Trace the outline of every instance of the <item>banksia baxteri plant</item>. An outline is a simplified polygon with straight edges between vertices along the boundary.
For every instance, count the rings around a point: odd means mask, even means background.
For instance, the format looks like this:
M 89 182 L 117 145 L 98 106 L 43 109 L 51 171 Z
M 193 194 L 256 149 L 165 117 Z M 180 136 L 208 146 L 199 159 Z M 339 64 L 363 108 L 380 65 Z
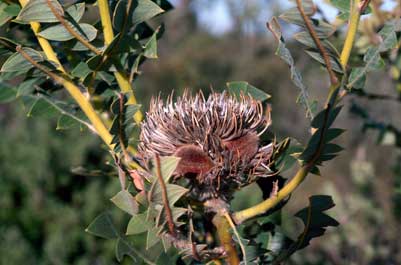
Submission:
M 237 188 L 248 184 L 261 177 L 268 177 L 273 173 L 270 167 L 273 150 L 273 143 L 263 146 L 260 140 L 260 135 L 267 129 L 271 122 L 270 111 L 264 112 L 261 102 L 243 94 L 239 98 L 225 93 L 213 93 L 206 99 L 202 93 L 192 96 L 187 92 L 174 103 L 171 95 L 165 103 L 159 98 L 153 99 L 145 120 L 142 124 L 139 148 L 139 152 L 145 161 L 152 159 L 155 155 L 162 156 L 174 156 L 179 157 L 180 161 L 175 171 L 175 180 L 183 177 L 189 181 L 191 190 L 191 196 L 198 200 L 202 201 L 213 198 L 229 199 L 232 193 Z

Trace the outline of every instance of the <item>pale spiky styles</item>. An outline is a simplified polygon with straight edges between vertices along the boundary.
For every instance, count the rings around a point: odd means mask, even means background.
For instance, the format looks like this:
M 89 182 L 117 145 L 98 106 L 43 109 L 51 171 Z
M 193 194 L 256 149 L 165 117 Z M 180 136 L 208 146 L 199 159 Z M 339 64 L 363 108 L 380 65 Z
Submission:
M 192 96 L 186 91 L 183 96 L 178 98 L 174 103 L 170 95 L 165 105 L 160 98 L 152 99 L 149 110 L 143 123 L 140 137 L 139 152 L 147 161 L 155 155 L 166 156 L 174 155 L 182 158 L 175 173 L 184 176 L 189 173 L 197 174 L 197 178 L 199 184 L 215 185 L 214 181 L 218 180 L 219 185 L 226 182 L 233 182 L 240 185 L 249 180 L 249 175 L 256 176 L 263 176 L 271 173 L 268 163 L 272 153 L 273 145 L 259 147 L 259 135 L 265 131 L 270 124 L 270 116 L 265 114 L 261 103 L 249 96 L 242 95 L 239 99 L 226 93 L 213 93 L 206 99 L 201 92 Z

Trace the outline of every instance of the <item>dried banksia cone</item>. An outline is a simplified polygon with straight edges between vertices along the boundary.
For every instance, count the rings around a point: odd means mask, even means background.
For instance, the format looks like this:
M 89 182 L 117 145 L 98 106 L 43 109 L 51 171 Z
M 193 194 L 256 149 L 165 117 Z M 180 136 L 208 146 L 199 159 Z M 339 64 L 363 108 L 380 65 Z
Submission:
M 226 93 L 213 93 L 206 99 L 201 92 L 192 96 L 186 91 L 183 96 L 178 98 L 175 103 L 170 95 L 165 104 L 160 98 L 152 99 L 145 121 L 142 124 L 139 147 L 139 152 L 145 161 L 152 159 L 156 154 L 160 156 L 176 156 L 181 158 L 175 173 L 176 180 L 180 177 L 185 177 L 190 180 L 193 195 L 200 200 L 205 200 L 213 197 L 228 198 L 233 190 L 239 187 L 250 183 L 260 177 L 266 177 L 272 174 L 269 164 L 273 151 L 273 143 L 261 147 L 260 140 L 260 135 L 267 129 L 271 122 L 269 109 L 265 114 L 261 102 L 243 94 L 239 99 Z

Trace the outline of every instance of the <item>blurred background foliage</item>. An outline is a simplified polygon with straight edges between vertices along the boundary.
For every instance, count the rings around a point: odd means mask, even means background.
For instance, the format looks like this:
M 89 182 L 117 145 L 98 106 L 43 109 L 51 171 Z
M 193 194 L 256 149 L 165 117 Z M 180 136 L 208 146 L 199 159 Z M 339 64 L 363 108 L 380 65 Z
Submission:
M 77 130 L 55 131 L 56 121 L 24 117 L 27 111 L 17 104 L 0 105 L 0 264 L 116 264 L 112 242 L 83 233 L 86 226 L 105 208 L 110 209 L 117 219 L 124 219 L 123 214 L 112 206 L 109 200 L 120 188 L 117 179 L 98 175 L 95 170 L 112 171 L 107 162 L 108 152 L 98 148 L 100 140 L 87 132 Z M 329 230 L 325 237 L 312 241 L 311 247 L 297 253 L 291 260 L 291 264 L 401 264 L 401 242 L 398 238 L 401 219 L 401 117 L 401 107 L 399 85 L 399 61 L 397 53 L 388 67 L 369 76 L 365 93 L 357 93 L 347 99 L 348 112 L 344 112 L 338 122 L 340 127 L 348 129 L 339 142 L 347 151 L 323 168 L 322 177 L 312 176 L 293 194 L 293 198 L 283 213 L 284 221 L 307 203 L 307 198 L 316 192 L 332 195 L 337 205 L 331 213 L 342 225 L 338 228 Z M 166 96 L 173 90 L 178 94 L 185 88 L 209 90 L 224 88 L 227 81 L 245 80 L 272 95 L 273 130 L 276 134 L 294 137 L 302 141 L 307 137 L 306 125 L 307 121 L 300 106 L 292 104 L 297 98 L 286 66 L 274 53 L 276 44 L 263 25 L 272 16 L 288 6 L 281 1 L 236 1 L 232 0 L 206 1 L 173 0 L 176 9 L 162 17 L 167 32 L 158 44 L 159 59 L 146 62 L 136 83 L 136 94 L 145 110 L 151 96 L 159 94 Z M 288 42 L 298 65 L 310 87 L 317 88 L 325 87 L 324 70 L 310 60 L 294 42 Z M 302 224 L 288 220 L 284 227 L 289 231 L 300 231 Z M 311 97 L 321 99 L 326 91 L 310 90 Z M 333 17 L 331 9 L 322 3 L 320 6 L 328 17 Z M 292 35 L 297 29 L 283 25 L 285 34 Z M 366 93 L 386 95 L 386 99 L 369 97 Z M 374 25 L 365 26 L 365 30 L 381 24 L 376 21 Z M 358 46 L 363 52 L 363 41 Z

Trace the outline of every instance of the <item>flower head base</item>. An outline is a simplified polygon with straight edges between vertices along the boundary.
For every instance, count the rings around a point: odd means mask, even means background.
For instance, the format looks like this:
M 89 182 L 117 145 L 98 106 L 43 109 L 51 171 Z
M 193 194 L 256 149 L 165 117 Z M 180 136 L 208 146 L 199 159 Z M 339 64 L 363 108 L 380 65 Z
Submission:
M 204 200 L 214 197 L 227 197 L 227 192 L 232 191 L 241 186 L 248 184 L 257 178 L 267 176 L 272 173 L 269 167 L 270 161 L 273 151 L 273 143 L 261 147 L 259 136 L 267 129 L 271 122 L 269 110 L 265 116 L 262 104 L 249 96 L 242 95 L 239 99 L 226 93 L 213 93 L 206 99 L 201 92 L 192 97 L 187 91 L 183 96 L 178 98 L 174 103 L 170 95 L 165 104 L 160 98 L 152 100 L 146 119 L 142 124 L 140 139 L 139 152 L 147 162 L 156 155 L 163 156 L 176 156 L 181 158 L 175 173 L 176 179 L 181 176 L 186 177 L 191 181 L 192 194 L 200 200 Z

